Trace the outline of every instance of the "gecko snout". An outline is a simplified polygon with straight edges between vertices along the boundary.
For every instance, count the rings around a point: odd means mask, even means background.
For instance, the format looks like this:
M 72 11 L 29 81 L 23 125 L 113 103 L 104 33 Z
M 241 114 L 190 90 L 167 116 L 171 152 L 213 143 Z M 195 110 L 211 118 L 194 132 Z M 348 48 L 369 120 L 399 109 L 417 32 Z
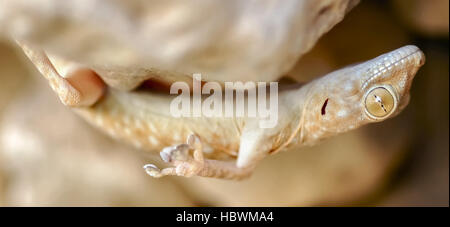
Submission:
M 373 60 L 368 72 L 366 79 L 361 88 L 365 91 L 362 101 L 365 114 L 370 120 L 381 121 L 399 112 L 406 106 L 409 101 L 409 91 L 413 80 L 418 70 L 425 62 L 425 57 L 422 51 L 417 47 L 412 45 L 408 45 L 378 57 Z

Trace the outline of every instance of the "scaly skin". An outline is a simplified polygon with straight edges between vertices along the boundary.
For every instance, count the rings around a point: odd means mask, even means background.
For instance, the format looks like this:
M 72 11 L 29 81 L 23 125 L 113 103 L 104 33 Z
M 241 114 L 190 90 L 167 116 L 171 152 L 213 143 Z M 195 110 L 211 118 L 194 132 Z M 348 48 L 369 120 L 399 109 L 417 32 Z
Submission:
M 151 176 L 160 177 L 167 175 L 214 177 L 228 179 L 241 179 L 249 176 L 258 162 L 266 156 L 282 150 L 286 147 L 312 145 L 323 139 L 354 129 L 369 123 L 382 121 L 398 114 L 405 108 L 409 100 L 409 92 L 414 76 L 425 60 L 423 53 L 416 46 L 406 46 L 363 63 L 338 70 L 298 88 L 291 88 L 280 91 L 278 105 L 278 123 L 274 128 L 264 129 L 259 128 L 259 118 L 175 118 L 170 115 L 169 107 L 172 96 L 145 91 L 126 92 L 109 89 L 95 105 L 85 104 L 82 95 L 76 95 L 76 102 L 71 102 L 67 92 L 72 89 L 60 89 L 61 86 L 67 88 L 70 80 L 62 77 L 56 68 L 64 68 L 64 63 L 48 60 L 45 53 L 21 44 L 27 55 L 51 83 L 53 88 L 66 104 L 74 103 L 74 109 L 88 121 L 115 137 L 130 143 L 141 149 L 151 151 L 162 150 L 160 154 L 164 161 L 174 166 L 162 170 L 151 164 L 143 166 Z M 82 87 L 78 86 L 79 93 L 83 94 Z M 183 138 L 188 138 L 187 142 L 183 144 Z M 98 91 L 104 88 L 98 84 Z M 93 96 L 86 95 L 91 101 Z

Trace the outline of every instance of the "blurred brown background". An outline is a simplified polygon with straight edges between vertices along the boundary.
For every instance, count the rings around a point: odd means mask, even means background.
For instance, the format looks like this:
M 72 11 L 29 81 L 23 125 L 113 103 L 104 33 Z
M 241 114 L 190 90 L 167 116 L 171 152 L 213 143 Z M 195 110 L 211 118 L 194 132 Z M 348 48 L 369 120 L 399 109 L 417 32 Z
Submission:
M 153 179 L 147 176 L 141 167 L 152 160 L 150 156 L 119 143 L 102 134 L 80 119 L 58 101 L 44 80 L 18 49 L 10 43 L 0 42 L 0 205 L 5 206 L 244 206 L 318 206 L 335 205 L 346 206 L 357 205 L 396 206 L 448 206 L 449 202 L 449 115 L 448 14 L 449 0 L 396 0 L 392 1 L 363 1 L 347 15 L 343 21 L 322 37 L 313 50 L 301 59 L 288 75 L 294 79 L 303 80 L 312 79 L 349 64 L 369 59 L 407 44 L 414 44 L 423 50 L 428 60 L 418 73 L 413 84 L 411 102 L 404 112 L 394 119 L 362 128 L 331 139 L 313 148 L 285 152 L 268 158 L 262 162 L 251 179 L 240 182 L 198 178 L 185 179 L 176 177 Z

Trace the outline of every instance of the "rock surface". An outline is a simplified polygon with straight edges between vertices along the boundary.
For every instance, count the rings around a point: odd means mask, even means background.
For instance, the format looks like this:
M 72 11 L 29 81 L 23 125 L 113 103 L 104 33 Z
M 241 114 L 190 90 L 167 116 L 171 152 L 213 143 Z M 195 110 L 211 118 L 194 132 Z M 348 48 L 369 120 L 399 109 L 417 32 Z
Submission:
M 324 1 L 306 0 L 291 0 L 280 2 L 275 0 L 255 1 L 157 1 L 143 1 L 139 0 L 125 1 L 107 1 L 103 0 L 91 1 L 72 0 L 68 1 L 48 0 L 34 1 L 18 0 L 3 0 L 0 9 L 0 32 L 38 46 L 49 53 L 87 66 L 95 70 L 111 86 L 123 89 L 132 89 L 146 79 L 154 77 L 168 81 L 179 80 L 190 81 L 192 73 L 202 73 L 203 79 L 209 81 L 274 81 L 290 69 L 301 55 L 309 51 L 320 37 L 343 19 L 344 15 L 360 1 L 356 0 L 328 0 Z

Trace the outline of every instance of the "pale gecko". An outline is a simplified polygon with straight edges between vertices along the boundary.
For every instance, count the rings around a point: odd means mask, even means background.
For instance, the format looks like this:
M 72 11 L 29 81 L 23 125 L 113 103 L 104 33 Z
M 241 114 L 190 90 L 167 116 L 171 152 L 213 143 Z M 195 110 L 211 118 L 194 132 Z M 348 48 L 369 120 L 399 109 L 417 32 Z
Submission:
M 204 117 L 192 118 L 175 118 L 170 115 L 169 104 L 174 96 L 146 91 L 120 91 L 113 89 L 105 89 L 106 85 L 91 70 L 47 56 L 44 51 L 19 43 L 26 54 L 40 71 L 49 81 L 51 86 L 65 105 L 71 106 L 78 113 L 94 125 L 116 138 L 121 139 L 141 149 L 150 151 L 161 150 L 160 155 L 171 167 L 160 169 L 152 164 L 143 166 L 148 174 L 154 177 L 173 175 L 189 177 L 196 176 L 230 179 L 242 179 L 250 176 L 258 162 L 268 155 L 276 153 L 289 147 L 311 146 L 326 138 L 357 128 L 366 124 L 383 121 L 400 113 L 408 104 L 410 97 L 409 91 L 415 74 L 425 61 L 424 53 L 416 46 L 408 45 L 365 62 L 343 68 L 303 85 L 280 91 L 278 99 L 278 123 L 275 128 L 260 129 L 257 118 L 208 118 Z M 183 144 L 183 138 L 187 138 L 187 142 Z

